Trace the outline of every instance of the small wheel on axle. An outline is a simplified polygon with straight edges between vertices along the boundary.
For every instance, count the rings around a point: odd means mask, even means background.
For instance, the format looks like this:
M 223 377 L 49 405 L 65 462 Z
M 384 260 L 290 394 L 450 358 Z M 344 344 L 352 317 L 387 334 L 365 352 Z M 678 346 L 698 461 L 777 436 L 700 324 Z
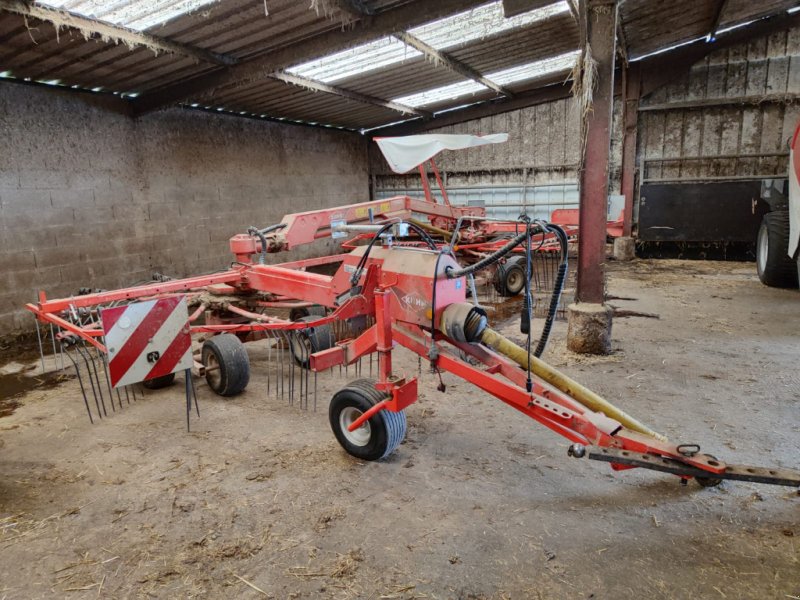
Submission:
M 721 484 L 722 480 L 723 479 L 711 477 L 695 477 L 696 482 L 703 488 L 715 487 Z M 712 455 L 705 455 L 709 458 L 713 460 L 719 460 Z
M 205 368 L 205 378 L 210 388 L 218 395 L 228 397 L 236 395 L 242 392 L 249 382 L 250 370 L 249 357 L 242 341 L 233 334 L 220 334 L 206 340 L 202 348 L 202 361 Z
M 515 256 L 508 259 L 504 264 L 498 265 L 495 275 L 494 282 L 495 288 L 500 295 L 508 297 L 517 295 L 521 293 L 525 286 L 524 256 Z
M 334 337 L 332 329 L 329 323 L 319 326 L 302 330 L 297 330 L 290 332 L 289 339 L 289 345 L 292 356 L 296 364 L 303 368 L 309 368 L 310 364 L 310 354 L 331 348 L 334 344 Z M 311 322 L 319 319 L 320 316 L 310 315 L 297 319 L 297 321 L 304 322 Z
M 175 377 L 175 373 L 171 373 L 166 375 L 143 381 L 142 386 L 146 389 L 155 390 L 167 387 L 173 384 Z
M 374 381 L 367 379 L 360 379 L 350 383 L 333 396 L 329 409 L 329 419 L 333 432 L 341 446 L 350 454 L 358 459 L 372 461 L 385 458 L 397 448 L 405 437 L 407 426 L 405 411 L 393 412 L 382 410 L 373 416 L 360 427 L 352 432 L 348 431 L 348 427 L 373 406 L 388 397 L 385 393 L 378 391 L 374 386 Z

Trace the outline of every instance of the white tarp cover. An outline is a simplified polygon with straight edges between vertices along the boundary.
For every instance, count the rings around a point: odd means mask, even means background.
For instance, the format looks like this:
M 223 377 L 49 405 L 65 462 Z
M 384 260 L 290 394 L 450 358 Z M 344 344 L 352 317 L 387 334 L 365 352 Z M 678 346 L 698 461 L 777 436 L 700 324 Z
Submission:
M 456 150 L 498 143 L 505 143 L 508 139 L 508 133 L 499 133 L 481 136 L 463 134 L 428 134 L 398 137 L 376 137 L 375 140 L 392 170 L 399 174 L 408 172 L 445 149 Z

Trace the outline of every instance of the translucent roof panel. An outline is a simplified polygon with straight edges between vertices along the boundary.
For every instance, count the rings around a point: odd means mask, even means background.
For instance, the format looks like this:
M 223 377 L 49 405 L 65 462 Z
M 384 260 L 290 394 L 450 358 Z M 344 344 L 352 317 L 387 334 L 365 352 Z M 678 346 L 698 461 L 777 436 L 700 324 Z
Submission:
M 544 76 L 549 74 L 567 69 L 571 69 L 580 53 L 579 49 L 561 55 L 546 59 L 513 67 L 487 75 L 486 77 L 499 85 L 509 85 Z
M 517 66 L 492 73 L 486 74 L 486 78 L 499 85 L 508 85 L 522 82 L 572 68 L 579 54 L 577 50 L 554 57 Z M 484 86 L 474 81 L 469 80 L 393 99 L 394 102 L 414 107 L 420 107 L 460 98 L 464 96 L 488 89 Z
M 482 91 L 487 90 L 485 86 L 477 82 L 470 80 L 447 85 L 395 99 L 393 101 L 407 106 L 418 107 L 437 103 L 460 97 Z
M 103 21 L 131 29 L 141 31 L 162 23 L 201 7 L 214 3 L 219 0 L 63 0 L 37 0 L 37 3 L 46 7 L 62 9 L 90 18 Z
M 507 19 L 503 15 L 502 1 L 498 1 L 409 30 L 411 34 L 437 49 L 449 48 L 505 31 L 525 26 L 568 10 L 567 2 L 563 1 Z M 346 78 L 389 66 L 422 54 L 391 35 L 379 40 L 294 66 L 286 70 L 290 73 L 329 84 Z
M 569 10 L 567 3 L 562 1 L 509 18 L 504 18 L 502 1 L 497 1 L 411 29 L 408 32 L 438 50 L 442 50 L 497 34 L 512 29 L 523 27 Z
M 391 65 L 422 54 L 418 51 L 408 46 L 394 37 L 388 36 L 372 42 L 317 59 L 286 69 L 289 73 L 325 83 L 330 83 L 356 75 Z

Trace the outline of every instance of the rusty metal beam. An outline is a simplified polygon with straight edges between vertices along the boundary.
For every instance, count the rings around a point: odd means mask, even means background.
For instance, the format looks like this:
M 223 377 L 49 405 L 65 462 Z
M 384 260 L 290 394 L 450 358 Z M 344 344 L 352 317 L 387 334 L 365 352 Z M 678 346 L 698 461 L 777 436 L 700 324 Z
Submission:
M 139 115 L 191 98 L 205 95 L 220 87 L 243 84 L 264 78 L 287 67 L 375 40 L 400 30 L 411 28 L 465 10 L 482 3 L 481 0 L 440 0 L 434 3 L 423 0 L 418 0 L 357 20 L 346 31 L 336 29 L 251 59 L 242 61 L 237 65 L 185 80 L 178 81 L 154 93 L 143 95 L 135 103 L 135 109 Z
M 624 68 L 622 72 L 623 86 L 623 138 L 621 176 L 621 192 L 625 199 L 623 218 L 623 235 L 629 238 L 632 234 L 633 212 L 636 175 L 636 154 L 638 131 L 638 117 L 640 82 L 640 73 L 638 64 L 635 63 Z
M 436 64 L 441 64 L 452 71 L 481 84 L 508 98 L 513 97 L 513 93 L 482 75 L 481 73 L 459 60 L 444 52 L 437 50 L 411 34 L 404 31 L 398 31 L 393 35 L 408 45 L 416 49 Z
M 53 9 L 37 4 L 20 0 L 0 0 L 0 11 L 3 11 L 51 23 L 57 29 L 64 27 L 79 31 L 86 36 L 106 40 L 113 43 L 122 43 L 130 47 L 139 46 L 147 48 L 156 53 L 168 53 L 186 57 L 198 62 L 204 62 L 220 66 L 229 66 L 237 63 L 235 58 L 148 34 L 82 16 L 65 10 Z
M 611 133 L 616 45 L 617 6 L 616 0 L 582 0 L 579 5 L 582 19 L 586 25 L 586 43 L 596 64 L 596 75 L 590 110 L 585 113 L 586 127 L 585 151 L 580 179 L 579 227 L 580 227 L 576 298 L 577 302 L 603 304 L 605 291 L 605 276 L 604 272 Z
M 314 91 L 321 92 L 346 98 L 358 102 L 386 108 L 403 114 L 407 114 L 417 116 L 424 118 L 431 118 L 433 114 L 428 111 L 420 110 L 412 107 L 356 92 L 298 76 L 283 72 L 271 74 L 271 78 L 293 85 Z

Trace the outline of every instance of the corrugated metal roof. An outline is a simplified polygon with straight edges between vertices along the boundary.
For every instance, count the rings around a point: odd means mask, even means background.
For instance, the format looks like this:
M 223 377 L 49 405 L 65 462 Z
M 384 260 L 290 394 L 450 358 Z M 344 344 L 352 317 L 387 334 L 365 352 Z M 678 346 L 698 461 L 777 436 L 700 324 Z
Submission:
M 164 23 L 177 17 L 218 1 L 218 0 L 133 0 L 110 1 L 103 0 L 36 0 L 39 5 L 67 10 L 74 13 L 139 31 Z
M 447 110 L 471 102 L 496 98 L 496 92 L 462 74 L 470 69 L 515 93 L 564 79 L 570 65 L 568 58 L 580 43 L 577 26 L 564 0 L 505 20 L 500 1 L 443 0 L 434 4 L 424 0 L 330 0 L 323 3 L 327 11 L 312 10 L 310 0 L 267 0 L 267 15 L 262 0 L 41 0 L 46 4 L 121 25 L 176 45 L 179 51 L 154 51 L 149 45 L 119 43 L 110 37 L 88 36 L 72 27 L 54 27 L 46 18 L 0 11 L 0 71 L 5 77 L 149 98 L 175 86 L 182 88 L 209 77 L 208 87 L 192 93 L 184 102 L 233 114 L 258 115 L 360 129 L 408 118 L 399 108 L 385 105 L 391 100 L 433 111 Z M 631 59 L 708 35 L 720 4 L 718 0 L 627 0 L 620 4 L 621 27 Z M 722 29 L 797 6 L 797 0 L 728 0 L 719 22 Z M 406 27 L 398 20 L 396 29 L 388 28 L 353 48 L 346 48 L 352 32 L 367 31 L 377 19 L 401 13 L 417 20 Z M 296 48 L 305 58 L 249 72 L 246 79 L 213 79 L 234 69 L 288 54 Z M 406 31 L 435 51 L 447 53 L 444 61 L 427 55 L 392 36 L 394 31 Z M 276 68 L 310 79 L 311 86 L 300 87 L 270 78 Z M 427 23 L 419 17 L 445 4 L 453 7 L 451 15 L 441 11 Z M 325 91 L 309 91 L 316 81 L 333 86 Z M 318 48 L 317 55 L 301 49 Z

